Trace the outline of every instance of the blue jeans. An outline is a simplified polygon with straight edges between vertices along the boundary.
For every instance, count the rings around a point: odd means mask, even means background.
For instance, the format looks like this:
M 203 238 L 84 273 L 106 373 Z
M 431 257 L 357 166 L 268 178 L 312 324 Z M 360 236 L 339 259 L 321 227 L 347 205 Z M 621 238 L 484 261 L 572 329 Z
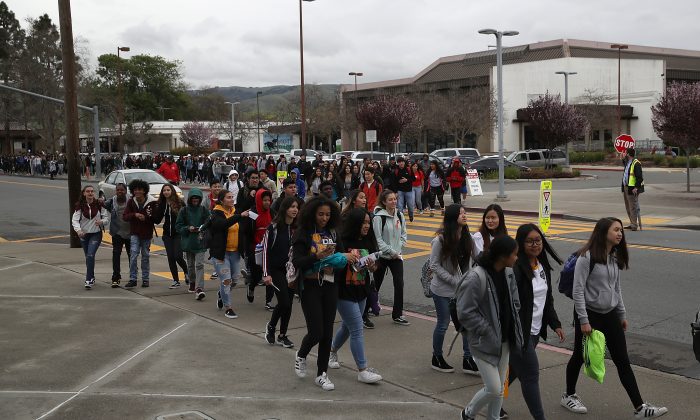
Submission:
M 149 281 L 150 269 L 150 251 L 151 239 L 142 239 L 137 235 L 131 235 L 130 244 L 131 249 L 130 260 L 130 281 L 137 281 L 138 267 L 137 263 L 139 252 L 141 255 L 141 259 L 142 281 Z
M 231 308 L 231 289 L 234 287 L 238 280 L 240 275 L 240 253 L 237 251 L 226 251 L 223 261 L 212 257 L 215 268 L 215 270 L 218 275 L 220 282 L 219 292 L 225 308 Z
M 415 205 L 418 209 L 422 211 L 423 210 L 422 199 L 422 187 L 418 186 L 418 187 L 413 186 L 415 187 L 412 187 L 414 198 Z
M 334 337 L 331 347 L 337 351 L 345 342 L 350 336 L 350 346 L 352 355 L 359 370 L 367 369 L 367 363 L 364 350 L 363 323 L 362 315 L 366 304 L 366 299 L 356 302 L 348 300 L 339 299 L 337 303 L 337 309 L 342 321 Z
M 414 206 L 415 202 L 413 189 L 410 191 L 398 191 L 398 211 L 402 212 L 405 206 L 407 205 L 410 217 L 413 217 L 414 213 Z
M 445 336 L 450 324 L 451 319 L 449 311 L 449 297 L 444 297 L 433 294 L 433 298 L 437 315 L 437 322 L 433 334 L 433 356 L 443 356 L 443 345 Z M 466 358 L 472 356 L 468 345 L 468 340 L 466 334 L 462 334 L 463 352 L 463 357 Z
M 94 279 L 95 256 L 98 249 L 101 243 L 102 239 L 102 230 L 94 233 L 86 233 L 82 239 L 81 237 L 81 244 L 85 255 L 86 263 L 86 281 Z

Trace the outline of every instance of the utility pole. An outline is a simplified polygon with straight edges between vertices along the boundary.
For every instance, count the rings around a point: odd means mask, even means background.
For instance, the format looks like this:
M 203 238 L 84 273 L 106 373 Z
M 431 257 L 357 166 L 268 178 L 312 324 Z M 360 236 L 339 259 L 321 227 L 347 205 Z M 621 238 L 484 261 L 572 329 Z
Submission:
M 81 187 L 79 152 L 79 125 L 77 95 L 77 87 L 71 11 L 70 0 L 58 0 L 60 28 L 60 37 L 62 49 L 63 79 L 65 98 L 66 153 L 67 157 L 69 216 L 73 214 L 74 205 L 79 199 Z M 80 239 L 73 229 L 69 220 L 70 248 L 77 248 L 81 247 Z
M 622 134 L 621 127 L 621 105 L 620 101 L 621 93 L 621 50 L 630 48 L 629 46 L 624 44 L 611 44 L 610 48 L 618 50 L 618 81 L 617 110 L 617 134 L 618 136 Z

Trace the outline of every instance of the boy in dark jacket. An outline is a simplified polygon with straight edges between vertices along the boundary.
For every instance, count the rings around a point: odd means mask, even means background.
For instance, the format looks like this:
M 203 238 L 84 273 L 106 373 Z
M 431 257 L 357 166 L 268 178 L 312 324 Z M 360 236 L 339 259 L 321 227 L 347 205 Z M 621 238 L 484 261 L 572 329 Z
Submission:
M 211 212 L 202 205 L 203 194 L 198 188 L 192 188 L 189 193 L 186 206 L 181 209 L 177 217 L 176 228 L 181 236 L 181 246 L 186 255 L 186 260 L 189 272 L 190 286 L 189 291 L 195 293 L 196 300 L 202 300 L 206 296 L 204 290 L 204 258 L 206 249 L 203 244 L 200 229 L 203 224 L 208 221 Z
M 153 218 L 157 209 L 157 201 L 149 195 L 149 184 L 144 181 L 139 179 L 135 179 L 129 184 L 129 188 L 132 198 L 128 200 L 123 216 L 123 220 L 130 223 L 130 280 L 124 287 L 131 288 L 137 286 L 137 273 L 138 269 L 137 262 L 139 252 L 141 255 L 142 287 L 149 287 L 150 263 L 150 247 L 153 236 L 154 226 L 154 222 Z

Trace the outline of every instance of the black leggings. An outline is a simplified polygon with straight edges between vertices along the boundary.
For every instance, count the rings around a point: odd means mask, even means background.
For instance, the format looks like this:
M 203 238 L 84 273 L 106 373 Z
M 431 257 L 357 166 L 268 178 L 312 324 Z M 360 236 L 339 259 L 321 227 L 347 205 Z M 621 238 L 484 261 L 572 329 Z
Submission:
M 393 281 L 394 291 L 394 297 L 392 315 L 393 319 L 403 316 L 404 283 L 403 274 L 404 268 L 402 259 L 386 259 L 380 258 L 379 261 L 378 267 L 374 274 L 375 290 L 379 292 L 388 268 L 391 272 Z M 366 306 L 362 317 L 366 320 L 370 305 L 366 305 Z
M 301 304 L 307 327 L 307 333 L 304 337 L 298 352 L 298 357 L 306 358 L 312 347 L 318 344 L 317 377 L 327 371 L 333 335 L 333 328 L 337 307 L 337 288 L 335 284 L 323 281 L 320 286 L 318 280 L 304 279 L 304 288 L 301 294 Z
M 113 247 L 112 256 L 113 269 L 112 280 L 121 280 L 121 261 L 122 247 L 126 249 L 127 256 L 130 261 L 130 238 L 124 239 L 116 233 L 112 238 L 112 243 Z
M 294 293 L 293 289 L 288 288 L 288 283 L 286 277 L 286 272 L 281 269 L 272 269 L 270 273 L 273 283 L 280 291 L 273 288 L 275 294 L 277 298 L 277 304 L 272 314 L 269 324 L 272 327 L 276 327 L 279 320 L 281 320 L 279 332 L 282 337 L 286 335 L 292 312 L 292 308 Z
M 455 188 L 450 187 L 451 195 L 453 202 L 453 203 L 460 204 L 461 204 L 461 192 L 459 187 Z
M 629 397 L 635 409 L 641 406 L 643 402 L 628 356 L 625 336 L 619 316 L 614 310 L 604 315 L 590 310 L 587 311 L 590 324 L 592 328 L 601 331 L 605 336 L 606 346 L 610 352 L 610 356 L 617 368 L 619 378 Z M 566 378 L 567 394 L 572 396 L 576 391 L 576 385 L 580 370 L 583 364 L 582 345 L 582 334 L 578 318 L 575 314 L 575 336 L 574 351 L 568 363 L 566 371 Z
M 183 256 L 181 245 L 181 239 L 179 235 L 173 236 L 163 234 L 162 238 L 166 251 L 168 263 L 173 280 L 179 282 L 179 273 L 177 267 L 178 264 L 183 270 L 186 277 L 188 272 L 187 264 Z
M 442 186 L 438 187 L 432 187 L 431 185 L 430 190 L 430 196 L 429 203 L 431 208 L 434 209 L 435 207 L 435 202 L 436 196 L 438 200 L 441 208 L 445 208 L 444 201 L 444 190 Z
M 254 291 L 255 287 L 262 281 L 262 276 L 263 274 L 262 267 L 258 265 L 253 262 L 249 264 L 249 268 L 250 282 L 248 286 L 251 291 Z M 275 289 L 271 286 L 265 286 L 266 290 L 265 303 L 271 303 L 272 300 L 275 294 Z M 254 257 L 249 257 L 247 260 L 249 261 L 253 259 L 254 261 Z

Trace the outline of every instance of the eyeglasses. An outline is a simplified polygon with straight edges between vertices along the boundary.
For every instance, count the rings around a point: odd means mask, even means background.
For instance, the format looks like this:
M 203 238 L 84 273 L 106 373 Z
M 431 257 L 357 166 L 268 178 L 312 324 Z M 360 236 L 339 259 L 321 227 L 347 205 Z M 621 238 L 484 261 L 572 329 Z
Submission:
M 534 247 L 535 246 L 539 246 L 543 244 L 542 240 L 526 240 L 525 243 L 526 245 Z

